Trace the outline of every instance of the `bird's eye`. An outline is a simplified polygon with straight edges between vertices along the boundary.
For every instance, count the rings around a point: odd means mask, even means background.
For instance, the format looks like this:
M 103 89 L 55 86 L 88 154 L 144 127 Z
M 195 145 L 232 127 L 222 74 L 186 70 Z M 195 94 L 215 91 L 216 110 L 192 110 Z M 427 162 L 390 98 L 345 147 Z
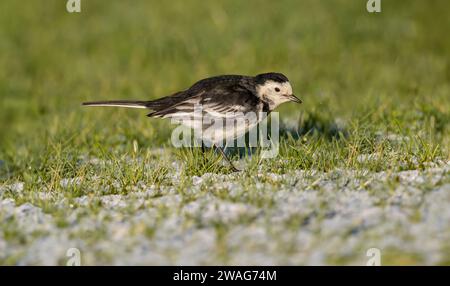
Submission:
M 280 92 L 280 90 L 277 86 L 275 89 L 276 92 Z

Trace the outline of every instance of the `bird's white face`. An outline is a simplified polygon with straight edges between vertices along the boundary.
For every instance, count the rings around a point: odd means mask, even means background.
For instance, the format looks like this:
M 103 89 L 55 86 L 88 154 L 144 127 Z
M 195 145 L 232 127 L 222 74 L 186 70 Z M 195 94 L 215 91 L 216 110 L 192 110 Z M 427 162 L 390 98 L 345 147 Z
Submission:
M 269 80 L 262 85 L 257 86 L 257 92 L 259 97 L 263 100 L 269 103 L 271 111 L 281 104 L 289 101 L 293 101 L 301 104 L 301 100 L 294 96 L 293 93 L 292 88 L 289 82 L 284 82 L 282 83 Z

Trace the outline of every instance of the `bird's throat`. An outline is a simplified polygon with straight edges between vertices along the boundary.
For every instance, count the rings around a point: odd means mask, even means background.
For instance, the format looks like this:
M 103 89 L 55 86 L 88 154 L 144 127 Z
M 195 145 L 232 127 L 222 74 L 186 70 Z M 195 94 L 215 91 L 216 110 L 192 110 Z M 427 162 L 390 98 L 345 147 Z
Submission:
M 268 113 L 274 110 L 278 105 L 275 101 L 269 98 L 268 96 L 264 95 L 263 94 L 262 100 L 264 105 L 263 107 L 263 111 Z

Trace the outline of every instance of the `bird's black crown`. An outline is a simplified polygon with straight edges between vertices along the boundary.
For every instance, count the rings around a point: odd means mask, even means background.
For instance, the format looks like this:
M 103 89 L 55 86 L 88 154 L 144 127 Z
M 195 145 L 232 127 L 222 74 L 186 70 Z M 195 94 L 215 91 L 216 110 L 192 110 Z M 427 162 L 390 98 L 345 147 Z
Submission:
M 287 77 L 284 75 L 280 73 L 269 72 L 271 73 L 266 73 L 260 74 L 255 77 L 257 85 L 258 84 L 264 84 L 265 82 L 270 80 L 273 81 L 281 83 L 287 82 L 289 81 Z

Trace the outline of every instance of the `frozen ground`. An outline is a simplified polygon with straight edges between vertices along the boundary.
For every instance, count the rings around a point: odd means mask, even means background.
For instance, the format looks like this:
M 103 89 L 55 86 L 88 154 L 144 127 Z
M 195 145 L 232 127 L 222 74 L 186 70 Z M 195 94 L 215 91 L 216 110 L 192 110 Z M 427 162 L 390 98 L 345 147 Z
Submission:
M 381 249 L 381 264 L 448 264 L 450 255 L 450 163 L 440 162 L 424 170 L 370 173 L 365 171 L 337 170 L 326 173 L 311 171 L 296 171 L 281 175 L 266 173 L 246 178 L 242 173 L 226 175 L 206 174 L 200 177 L 192 177 L 191 187 L 183 191 L 176 188 L 178 173 L 170 174 L 171 182 L 158 187 L 139 182 L 135 188 L 125 194 L 83 195 L 70 200 L 59 193 L 44 190 L 33 195 L 40 208 L 34 204 L 34 199 L 16 200 L 24 189 L 24 184 L 19 182 L 0 188 L 0 223 L 4 231 L 0 233 L 0 260 L 2 264 L 47 265 L 66 264 L 68 248 L 79 248 L 81 255 L 81 263 L 87 265 L 109 264 L 118 265 L 143 264 L 147 265 L 198 264 L 307 265 L 340 264 L 365 265 L 368 259 L 366 252 L 371 248 Z M 64 189 L 78 183 L 77 178 L 63 179 L 60 183 Z

